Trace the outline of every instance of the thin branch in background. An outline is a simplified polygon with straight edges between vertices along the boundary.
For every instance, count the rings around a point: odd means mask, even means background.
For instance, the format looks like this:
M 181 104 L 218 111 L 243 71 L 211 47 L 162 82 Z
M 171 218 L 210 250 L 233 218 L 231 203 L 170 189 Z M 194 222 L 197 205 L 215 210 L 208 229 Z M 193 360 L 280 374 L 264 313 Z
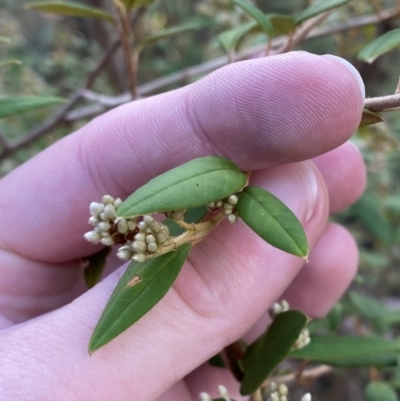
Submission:
M 124 5 L 120 0 L 113 0 L 120 22 L 120 38 L 122 47 L 124 52 L 125 60 L 128 72 L 129 88 L 132 95 L 133 99 L 137 99 L 137 63 L 133 61 L 131 50 L 131 23 L 129 18 L 129 14 L 126 9 Z
M 9 144 L 9 148 L 6 153 L 0 152 L 0 158 L 8 156 L 29 144 L 39 137 L 46 134 L 58 125 L 62 123 L 70 123 L 95 116 L 109 109 L 130 101 L 133 97 L 129 92 L 112 97 L 103 95 L 92 91 L 88 91 L 89 87 L 87 85 L 85 90 L 80 89 L 77 91 L 84 95 L 83 98 L 90 99 L 94 102 L 92 105 L 85 106 L 75 110 L 71 110 L 80 98 L 75 100 L 74 94 L 71 95 L 71 101 L 69 105 L 58 112 L 55 116 L 50 118 L 44 123 L 36 127 L 21 140 L 13 144 Z M 171 85 L 175 85 L 185 80 L 191 80 L 198 76 L 207 74 L 227 64 L 227 57 L 224 55 L 195 66 L 182 70 L 141 85 L 137 87 L 137 92 L 140 97 L 159 92 L 164 88 Z M 379 19 L 377 15 L 372 15 L 357 17 L 351 19 L 345 22 L 333 23 L 321 27 L 315 28 L 302 40 L 320 37 L 349 30 L 354 29 L 392 19 L 400 15 L 400 1 L 396 7 L 381 12 Z M 250 58 L 263 53 L 265 50 L 265 43 L 241 50 L 236 55 L 236 61 Z M 279 50 L 279 48 L 287 43 L 286 37 L 276 37 L 271 42 L 271 48 Z M 365 108 L 369 108 L 369 102 L 373 99 L 367 99 Z M 113 48 L 114 43 L 107 52 L 105 57 L 110 58 L 113 53 L 107 57 L 108 52 Z M 132 19 L 140 17 L 141 13 L 137 13 Z M 297 37 L 296 41 L 297 45 L 301 40 Z
M 23 138 L 11 144 L 7 144 L 7 146 L 3 146 L 0 152 L 0 160 L 8 156 L 18 150 L 30 144 L 38 138 L 50 132 L 61 123 L 66 121 L 65 120 L 66 115 L 73 109 L 80 99 L 83 89 L 89 89 L 94 83 L 96 79 L 107 64 L 108 62 L 120 46 L 120 40 L 116 39 L 107 50 L 105 54 L 93 70 L 88 75 L 82 88 L 80 88 L 73 92 L 69 99 L 69 103 L 60 109 L 59 109 L 57 113 L 43 123 L 38 125 Z

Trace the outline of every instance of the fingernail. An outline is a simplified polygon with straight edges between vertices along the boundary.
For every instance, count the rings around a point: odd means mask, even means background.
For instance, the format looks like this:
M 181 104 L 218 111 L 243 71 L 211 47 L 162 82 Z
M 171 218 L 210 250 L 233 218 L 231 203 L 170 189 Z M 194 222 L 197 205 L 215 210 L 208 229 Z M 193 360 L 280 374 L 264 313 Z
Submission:
M 326 55 L 321 56 L 323 57 L 335 61 L 341 64 L 348 69 L 349 72 L 351 72 L 355 79 L 356 79 L 360 89 L 363 99 L 365 99 L 365 88 L 364 83 L 357 69 L 349 62 L 343 58 L 334 55 L 328 54 Z
M 299 167 L 299 173 L 303 179 L 304 183 L 304 190 L 306 191 L 307 201 L 307 206 L 304 212 L 305 214 L 305 223 L 308 222 L 314 213 L 319 193 L 318 185 L 318 181 L 316 176 L 315 169 L 314 165 L 309 161 L 303 161 L 305 162 L 298 163 Z

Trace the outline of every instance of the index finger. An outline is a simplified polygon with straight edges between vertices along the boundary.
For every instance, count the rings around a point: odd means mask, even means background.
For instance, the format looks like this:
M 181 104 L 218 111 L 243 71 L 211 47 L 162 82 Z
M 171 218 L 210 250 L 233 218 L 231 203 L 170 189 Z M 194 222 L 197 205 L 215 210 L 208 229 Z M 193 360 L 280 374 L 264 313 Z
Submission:
M 358 126 L 363 105 L 363 95 L 357 79 L 349 70 L 335 60 L 302 52 L 296 52 L 283 55 L 232 64 L 185 88 L 121 106 L 96 119 L 75 133 L 62 140 L 10 174 L 0 181 L 0 225 L 8 228 L 0 233 L 0 247 L 40 261 L 62 262 L 93 253 L 93 248 L 82 239 L 83 233 L 89 229 L 87 223 L 89 203 L 106 193 L 123 198 L 153 177 L 175 166 L 194 158 L 209 155 L 218 155 L 230 158 L 244 170 L 254 170 L 311 158 L 336 147 L 348 139 Z

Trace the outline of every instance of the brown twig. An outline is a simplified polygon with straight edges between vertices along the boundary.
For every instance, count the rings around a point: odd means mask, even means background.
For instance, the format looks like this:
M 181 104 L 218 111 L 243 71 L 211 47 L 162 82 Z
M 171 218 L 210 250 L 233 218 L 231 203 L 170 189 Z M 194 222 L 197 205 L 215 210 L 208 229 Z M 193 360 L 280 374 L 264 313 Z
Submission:
M 319 366 L 307 369 L 302 372 L 302 379 L 311 380 L 317 379 L 316 378 L 329 373 L 333 371 L 333 368 L 327 365 L 319 365 Z M 276 384 L 282 383 L 286 383 L 295 381 L 297 379 L 298 373 L 293 373 L 281 376 L 272 377 L 265 381 L 263 387 L 269 388 L 271 382 L 278 383 Z
M 131 33 L 129 13 L 126 10 L 125 6 L 118 0 L 114 0 L 114 4 L 120 21 L 120 38 L 122 47 L 124 52 L 125 60 L 128 72 L 129 89 L 134 100 L 137 98 L 137 71 L 136 64 L 132 59 L 131 44 Z
M 393 95 L 379 97 L 369 98 L 365 100 L 364 107 L 369 110 L 379 112 L 389 111 L 396 110 L 400 108 L 400 94 L 395 94 Z
M 220 353 L 221 357 L 223 360 L 226 366 L 230 371 L 238 382 L 242 381 L 244 376 L 244 372 L 237 361 L 243 359 L 244 355 L 244 350 L 241 345 L 239 341 L 236 341 L 223 349 Z

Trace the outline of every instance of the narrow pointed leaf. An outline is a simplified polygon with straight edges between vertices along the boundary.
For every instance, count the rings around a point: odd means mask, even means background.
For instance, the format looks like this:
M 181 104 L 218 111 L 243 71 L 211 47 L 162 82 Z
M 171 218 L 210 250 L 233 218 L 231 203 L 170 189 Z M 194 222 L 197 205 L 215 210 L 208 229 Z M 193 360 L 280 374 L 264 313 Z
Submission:
M 21 64 L 21 61 L 16 59 L 8 59 L 4 60 L 0 60 L 0 68 L 11 65 L 17 65 Z
M 67 16 L 77 17 L 96 18 L 105 20 L 109 22 L 114 23 L 114 17 L 107 12 L 101 9 L 84 5 L 80 3 L 76 2 L 61 2 L 41 1 L 39 2 L 33 2 L 27 5 L 27 9 L 33 9 L 45 13 Z
M 378 123 L 384 121 L 383 117 L 378 113 L 365 109 L 364 109 L 362 113 L 362 117 L 360 122 L 359 127 L 361 127 Z
M 123 0 L 123 4 L 124 3 L 127 10 L 129 11 L 136 8 L 143 6 L 149 5 L 155 1 L 156 0 Z
M 137 44 L 137 49 L 141 49 L 158 41 L 166 38 L 170 36 L 201 28 L 201 25 L 199 21 L 195 21 L 179 25 L 170 27 L 156 33 L 152 35 L 148 36 L 143 39 Z
M 268 36 L 273 37 L 274 35 L 274 29 L 268 17 L 258 8 L 252 4 L 245 0 L 230 0 L 239 7 L 243 9 L 246 13 L 250 15 L 268 35 Z
M 68 103 L 68 100 L 62 98 L 54 97 L 14 97 L 10 98 L 4 98 L 0 99 L 0 119 L 13 115 L 18 114 L 45 107 L 61 103 Z
M 89 265 L 85 268 L 84 272 L 84 276 L 86 284 L 87 284 L 88 288 L 91 288 L 97 284 L 101 279 L 102 274 L 106 265 L 106 260 L 111 250 L 111 247 L 107 247 L 88 257 L 84 258 L 84 261 L 88 261 Z
M 377 38 L 371 42 L 362 49 L 357 56 L 358 59 L 371 63 L 375 60 L 380 56 L 399 46 L 400 46 L 400 28 L 397 28 L 386 33 Z
M 247 186 L 243 191 L 238 194 L 237 212 L 244 222 L 262 238 L 275 247 L 292 254 L 305 258 L 308 254 L 308 242 L 303 227 L 293 212 L 276 197 L 269 192 L 261 188 L 253 186 Z
M 295 25 L 294 22 L 294 17 L 287 15 L 271 13 L 272 14 L 266 14 L 269 19 L 271 23 L 274 30 L 274 36 L 281 35 L 286 35 L 292 31 Z
M 331 335 L 329 336 L 322 336 L 312 337 L 310 342 L 306 347 L 291 352 L 290 357 L 298 358 L 321 363 L 337 367 L 383 366 L 395 366 L 398 362 L 398 354 L 400 350 L 400 341 L 387 341 L 380 337 L 338 336 Z
M 390 385 L 384 382 L 370 382 L 365 389 L 365 401 L 400 401 L 396 393 Z
M 137 321 L 155 306 L 165 295 L 172 285 L 179 273 L 189 253 L 191 246 L 188 244 L 184 244 L 175 251 L 170 252 L 142 263 L 132 262 L 125 273 L 120 280 L 109 300 L 92 335 L 89 346 L 89 352 L 93 352 L 111 341 Z
M 300 312 L 293 310 L 289 310 L 278 315 L 273 321 L 265 333 L 249 346 L 247 350 L 243 361 L 244 377 L 240 389 L 241 395 L 249 395 L 258 389 L 274 369 L 286 358 L 308 320 L 307 316 Z
M 242 188 L 247 180 L 247 176 L 232 162 L 224 158 L 211 156 L 193 160 L 166 172 L 148 182 L 137 190 L 122 203 L 117 212 L 119 216 L 126 217 L 173 210 L 194 208 L 205 205 L 211 202 L 225 198 Z
M 237 48 L 245 35 L 256 30 L 260 27 L 255 20 L 251 22 L 247 23 L 240 26 L 223 32 L 217 36 L 217 40 L 221 46 L 224 50 L 227 54 L 229 51 L 237 49 Z
M 316 16 L 332 9 L 337 8 L 348 3 L 352 0 L 319 0 L 301 13 L 295 18 L 295 24 L 298 25 L 306 20 Z

